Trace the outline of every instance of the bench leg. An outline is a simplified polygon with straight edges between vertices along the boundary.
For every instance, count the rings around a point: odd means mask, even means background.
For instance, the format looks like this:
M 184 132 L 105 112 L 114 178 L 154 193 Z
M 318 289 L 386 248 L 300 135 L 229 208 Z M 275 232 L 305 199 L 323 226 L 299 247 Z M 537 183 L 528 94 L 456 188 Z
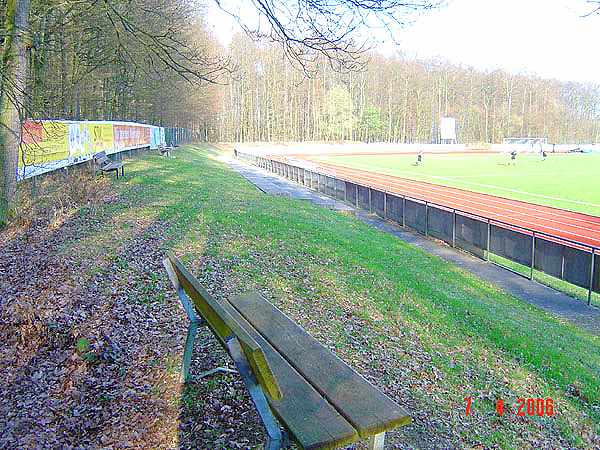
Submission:
M 124 166 L 122 166 L 121 169 L 121 175 L 123 178 L 124 174 Z
M 369 450 L 384 450 L 385 435 L 385 431 L 384 433 L 377 434 L 370 437 L 369 440 L 368 446 Z
M 264 447 L 265 450 L 278 450 L 284 447 L 285 443 L 285 436 L 281 431 L 278 423 L 271 411 L 264 393 L 253 374 L 244 355 L 238 340 L 232 337 L 226 341 L 226 345 L 255 406 L 267 433 L 268 437 Z
M 238 372 L 236 370 L 230 369 L 226 367 L 219 367 L 203 372 L 197 376 L 193 376 L 194 379 L 201 379 L 219 373 L 231 373 L 233 374 Z
M 188 328 L 183 359 L 182 364 L 181 375 L 181 379 L 185 384 L 189 379 L 189 371 L 195 338 L 197 333 L 198 323 L 197 321 L 193 321 L 189 324 Z

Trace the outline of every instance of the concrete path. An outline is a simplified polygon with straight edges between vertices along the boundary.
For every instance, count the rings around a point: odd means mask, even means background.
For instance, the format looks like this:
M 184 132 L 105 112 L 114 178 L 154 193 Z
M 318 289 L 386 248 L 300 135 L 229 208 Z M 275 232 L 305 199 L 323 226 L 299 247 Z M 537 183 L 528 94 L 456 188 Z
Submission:
M 517 274 L 464 252 L 432 240 L 368 213 L 309 189 L 256 167 L 244 164 L 237 160 L 227 159 L 226 163 L 263 192 L 274 195 L 284 195 L 297 199 L 307 200 L 317 205 L 340 211 L 354 211 L 357 218 L 378 229 L 391 234 L 408 243 L 451 262 L 523 300 L 570 321 L 596 335 L 600 336 L 600 308 L 589 306 L 584 302 Z

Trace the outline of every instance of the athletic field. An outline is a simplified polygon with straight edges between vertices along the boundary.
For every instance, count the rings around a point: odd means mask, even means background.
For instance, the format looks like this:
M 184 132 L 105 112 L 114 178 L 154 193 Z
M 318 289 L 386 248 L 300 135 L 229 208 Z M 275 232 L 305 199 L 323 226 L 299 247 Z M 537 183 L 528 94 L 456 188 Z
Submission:
M 542 160 L 538 155 L 522 154 L 518 155 L 515 164 L 509 164 L 510 156 L 503 154 L 424 154 L 422 165 L 416 166 L 416 155 L 360 155 L 338 156 L 311 156 L 310 159 L 349 167 L 377 172 L 479 192 L 600 216 L 600 154 L 574 154 L 549 154 L 547 160 Z

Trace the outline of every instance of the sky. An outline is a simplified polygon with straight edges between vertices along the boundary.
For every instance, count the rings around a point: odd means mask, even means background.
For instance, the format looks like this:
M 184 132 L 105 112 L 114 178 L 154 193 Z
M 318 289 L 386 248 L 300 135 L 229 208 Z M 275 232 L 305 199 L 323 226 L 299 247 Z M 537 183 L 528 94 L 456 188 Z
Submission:
M 524 73 L 565 80 L 600 83 L 600 55 L 597 50 L 600 39 L 600 15 L 584 18 L 583 15 L 591 9 L 585 0 L 448 0 L 448 5 L 439 10 L 423 14 L 413 19 L 411 24 L 395 31 L 394 40 L 382 31 L 377 50 L 386 55 L 391 55 L 398 51 L 417 58 L 439 58 L 485 70 L 504 69 L 514 73 Z M 239 27 L 228 15 L 211 6 L 208 10 L 207 22 L 218 39 L 226 46 Z

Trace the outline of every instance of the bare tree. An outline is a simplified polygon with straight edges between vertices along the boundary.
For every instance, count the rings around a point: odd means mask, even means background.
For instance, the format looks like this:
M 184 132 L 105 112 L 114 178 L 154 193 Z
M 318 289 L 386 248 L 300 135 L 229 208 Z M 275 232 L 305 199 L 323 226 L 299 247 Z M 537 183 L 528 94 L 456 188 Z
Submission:
M 591 5 L 591 10 L 584 15 L 584 17 L 588 17 L 594 15 L 600 14 L 600 1 L 596 0 L 587 0 L 587 4 Z
M 0 165 L 2 169 L 2 175 L 0 179 L 0 226 L 6 223 L 16 191 L 16 172 L 19 146 L 21 139 L 22 107 L 24 103 L 25 82 L 27 71 L 27 41 L 26 34 L 28 27 L 28 19 L 30 4 L 30 0 L 8 0 L 6 6 L 4 30 L 5 34 L 0 65 Z
M 305 71 L 309 69 L 309 63 L 314 62 L 317 57 L 325 56 L 335 68 L 346 70 L 355 70 L 361 68 L 365 61 L 364 57 L 376 42 L 374 29 L 379 28 L 387 33 L 387 39 L 394 39 L 395 28 L 406 23 L 411 14 L 436 8 L 443 4 L 444 0 L 252 0 L 243 3 L 250 3 L 258 15 L 258 23 L 251 24 L 240 9 L 241 2 L 237 0 L 214 0 L 221 9 L 235 18 L 248 35 L 258 39 L 268 39 L 281 45 L 287 57 L 301 66 Z

